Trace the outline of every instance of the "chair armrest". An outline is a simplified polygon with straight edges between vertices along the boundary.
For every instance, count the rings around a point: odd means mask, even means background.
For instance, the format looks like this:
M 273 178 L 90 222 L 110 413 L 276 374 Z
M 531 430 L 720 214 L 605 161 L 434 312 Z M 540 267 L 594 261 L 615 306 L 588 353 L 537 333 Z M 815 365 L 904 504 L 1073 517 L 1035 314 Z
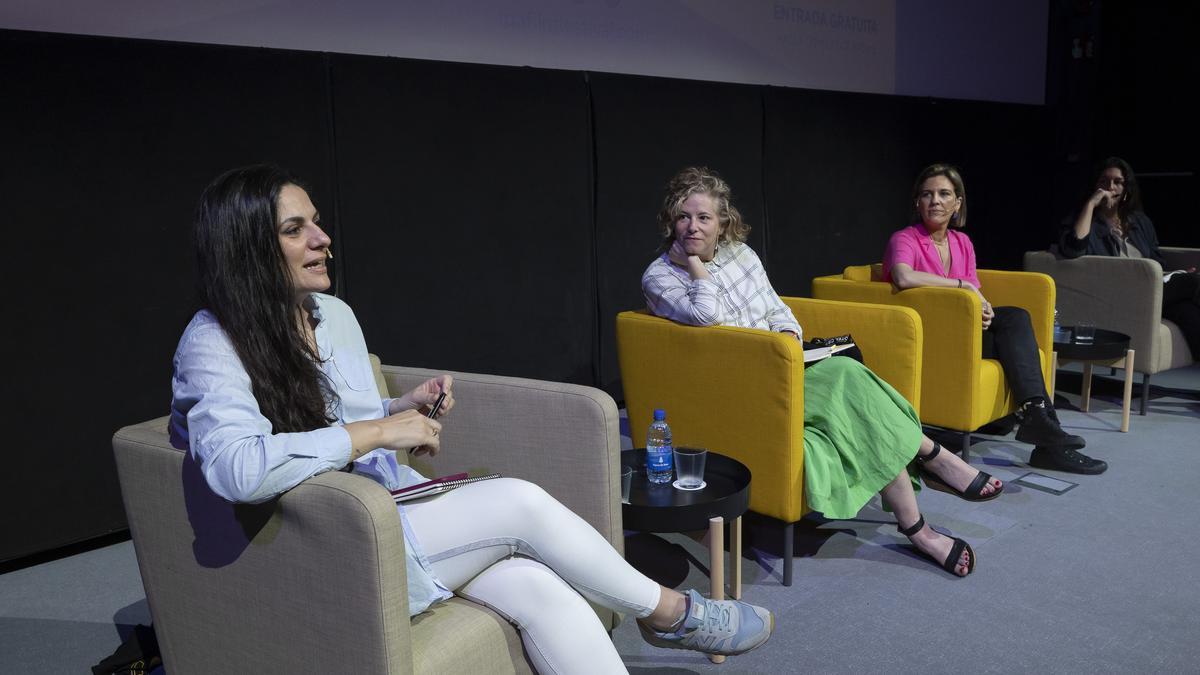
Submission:
M 1048 355 L 1053 351 L 1053 326 L 1056 297 L 1055 281 L 1044 273 L 979 269 L 977 273 L 981 282 L 983 295 L 995 306 L 1008 306 L 1021 307 L 1029 313 L 1039 348 Z
M 168 669 L 182 673 L 265 671 L 298 672 L 354 671 L 407 673 L 412 671 L 403 535 L 395 507 L 386 491 L 368 479 L 334 471 L 311 478 L 277 499 L 257 505 L 234 505 L 213 494 L 190 456 L 167 445 L 164 419 L 120 429 L 112 438 L 124 502 L 155 627 Z
M 914 309 L 921 317 L 925 352 L 940 355 L 938 363 L 948 368 L 975 370 L 975 364 L 981 359 L 982 319 L 982 307 L 977 295 L 971 291 L 954 288 L 921 287 L 897 291 L 889 283 L 852 281 L 833 276 L 814 278 L 813 283 L 813 295 L 820 299 L 904 306 Z M 938 365 L 927 361 L 922 367 L 927 368 Z
M 853 281 L 834 276 L 813 279 L 813 296 L 822 299 L 905 306 L 915 310 L 921 317 L 924 355 L 930 355 L 921 364 L 922 390 L 922 418 L 934 424 L 946 423 L 939 420 L 970 420 L 974 415 L 971 398 L 962 392 L 976 392 L 979 387 L 982 352 L 982 306 L 977 294 L 965 289 L 925 287 L 896 291 L 889 283 Z M 958 383 L 952 390 L 943 388 L 946 382 Z
M 440 453 L 433 459 L 412 458 L 413 467 L 427 475 L 444 475 L 464 471 L 475 473 L 495 472 L 536 483 L 602 533 L 619 551 L 623 550 L 619 484 L 620 440 L 619 415 L 615 402 L 604 392 L 590 387 L 521 378 L 453 372 L 456 408 L 445 418 Z M 386 365 L 381 368 L 390 392 L 404 392 L 442 371 Z
M 915 310 L 903 306 L 843 302 L 805 298 L 783 297 L 783 301 L 791 308 L 805 331 L 805 338 L 827 337 L 850 333 L 863 351 L 866 365 L 907 399 L 919 414 L 920 407 L 923 343 L 922 320 Z
M 1171 247 L 1161 246 L 1159 250 L 1164 260 L 1164 271 L 1170 271 L 1184 269 L 1188 269 L 1194 267 L 1200 269 L 1200 248 Z
M 746 463 L 754 478 L 749 508 L 792 523 L 803 515 L 803 401 L 804 381 L 803 350 L 799 341 L 789 334 L 734 327 L 697 327 L 678 324 L 644 312 L 620 312 L 616 326 L 619 360 L 634 445 L 645 445 L 645 434 L 655 407 L 667 410 L 676 445 L 699 445 Z

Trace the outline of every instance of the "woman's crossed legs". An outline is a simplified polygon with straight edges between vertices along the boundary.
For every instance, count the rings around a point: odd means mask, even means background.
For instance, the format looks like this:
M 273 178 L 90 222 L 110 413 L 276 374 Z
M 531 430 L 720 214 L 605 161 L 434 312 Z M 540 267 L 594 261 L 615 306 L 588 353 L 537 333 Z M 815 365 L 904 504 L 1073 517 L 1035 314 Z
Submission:
M 491 608 L 519 626 L 526 650 L 540 673 L 624 672 L 624 666 L 599 618 L 580 594 L 601 605 L 643 618 L 649 617 L 663 604 L 662 614 L 673 619 L 682 613 L 682 596 L 672 592 L 668 603 L 659 603 L 665 594 L 659 585 L 634 570 L 594 528 L 532 483 L 514 479 L 503 478 L 475 484 L 406 506 L 408 520 L 437 577 L 457 594 Z

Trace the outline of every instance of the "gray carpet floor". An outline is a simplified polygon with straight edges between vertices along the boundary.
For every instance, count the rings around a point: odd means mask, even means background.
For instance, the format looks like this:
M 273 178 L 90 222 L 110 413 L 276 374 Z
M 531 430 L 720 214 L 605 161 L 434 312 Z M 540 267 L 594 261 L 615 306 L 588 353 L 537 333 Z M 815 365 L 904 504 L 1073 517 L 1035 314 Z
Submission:
M 768 645 L 715 666 L 695 653 L 661 650 L 644 644 L 630 619 L 617 628 L 613 639 L 631 673 L 860 673 L 865 672 L 1200 673 L 1200 540 L 1193 519 L 1200 510 L 1200 366 L 1159 374 L 1148 417 L 1133 416 L 1130 433 L 1121 433 L 1117 380 L 1098 380 L 1090 413 L 1073 410 L 1079 398 L 1061 390 L 1078 390 L 1078 375 L 1061 371 L 1058 403 L 1065 428 L 1088 439 L 1087 453 L 1110 462 L 1109 472 L 1093 477 L 1038 471 L 1079 485 L 1058 496 L 1012 482 L 1026 472 L 1030 447 L 1008 438 L 979 437 L 972 449 L 972 461 L 1008 483 L 1003 497 L 978 505 L 925 489 L 918 498 L 929 523 L 969 540 L 980 558 L 971 577 L 958 580 L 911 553 L 877 500 L 849 521 L 806 520 L 797 530 L 794 586 L 781 586 L 780 535 L 770 522 L 747 521 L 743 598 L 774 610 L 778 626 Z M 151 621 L 131 544 L 127 542 L 0 575 L 0 672 L 80 673 L 111 653 L 135 624 Z M 708 590 L 706 547 L 686 535 L 630 535 L 627 557 L 651 576 L 673 587 Z

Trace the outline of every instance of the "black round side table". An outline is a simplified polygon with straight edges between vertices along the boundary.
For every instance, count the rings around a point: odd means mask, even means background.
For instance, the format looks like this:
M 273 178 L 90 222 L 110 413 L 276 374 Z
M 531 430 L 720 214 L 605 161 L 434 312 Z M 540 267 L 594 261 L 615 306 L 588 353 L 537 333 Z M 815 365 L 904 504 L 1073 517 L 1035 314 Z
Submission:
M 1121 432 L 1128 432 L 1130 416 L 1135 350 L 1129 348 L 1130 336 L 1120 332 L 1096 328 L 1094 337 L 1091 343 L 1082 343 L 1075 340 L 1075 327 L 1068 327 L 1070 338 L 1062 341 L 1054 340 L 1055 362 L 1052 366 L 1052 373 L 1056 372 L 1059 365 L 1064 362 L 1078 361 L 1084 363 L 1081 397 L 1081 411 L 1089 412 L 1092 371 L 1093 365 L 1102 365 L 1124 369 L 1125 373 L 1122 412 Z M 1052 378 L 1051 387 L 1051 395 L 1053 395 L 1054 383 Z
M 710 597 L 723 600 L 725 594 L 724 553 L 724 522 L 730 521 L 730 555 L 733 568 L 729 594 L 736 599 L 741 599 L 741 553 L 742 515 L 748 510 L 751 478 L 751 471 L 738 461 L 710 450 L 707 454 L 704 477 L 706 486 L 698 491 L 675 489 L 671 483 L 651 484 L 648 478 L 645 465 L 646 453 L 644 448 L 621 452 L 621 465 L 634 468 L 629 499 L 622 507 L 624 529 L 644 532 L 684 532 L 709 529 Z M 725 657 L 713 655 L 709 659 L 715 663 L 722 663 Z

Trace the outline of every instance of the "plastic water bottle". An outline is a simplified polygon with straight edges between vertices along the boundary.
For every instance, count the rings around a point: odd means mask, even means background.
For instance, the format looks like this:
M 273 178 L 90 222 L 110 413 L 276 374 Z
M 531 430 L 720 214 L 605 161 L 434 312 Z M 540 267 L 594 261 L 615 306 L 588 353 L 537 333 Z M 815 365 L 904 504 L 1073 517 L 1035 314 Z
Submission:
M 673 475 L 673 457 L 672 434 L 670 428 L 665 420 L 667 414 L 661 409 L 655 409 L 654 414 L 654 420 L 647 431 L 646 450 L 646 459 L 648 479 L 653 483 L 661 484 L 671 482 Z
M 1060 325 L 1059 316 L 1059 311 L 1056 307 L 1054 310 L 1053 339 L 1054 342 L 1067 342 L 1071 332 Z

